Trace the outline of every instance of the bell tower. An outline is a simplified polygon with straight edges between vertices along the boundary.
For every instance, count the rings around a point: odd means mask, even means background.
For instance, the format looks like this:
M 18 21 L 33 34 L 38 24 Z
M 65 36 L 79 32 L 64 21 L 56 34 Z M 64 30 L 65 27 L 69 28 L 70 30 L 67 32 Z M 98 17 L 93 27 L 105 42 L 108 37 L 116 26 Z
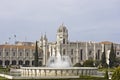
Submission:
M 57 44 L 67 44 L 68 42 L 68 31 L 64 24 L 60 25 L 60 26 L 57 31 Z

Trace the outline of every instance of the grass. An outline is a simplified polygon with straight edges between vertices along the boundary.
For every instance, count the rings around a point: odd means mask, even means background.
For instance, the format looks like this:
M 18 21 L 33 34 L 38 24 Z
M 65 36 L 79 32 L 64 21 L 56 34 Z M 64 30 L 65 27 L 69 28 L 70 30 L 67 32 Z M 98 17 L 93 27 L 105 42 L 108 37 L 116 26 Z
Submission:
M 8 80 L 5 78 L 0 76 L 0 80 Z
M 115 68 L 101 68 L 97 70 L 99 71 L 103 71 L 104 72 L 108 69 L 109 72 L 114 72 Z
M 85 77 L 78 78 L 74 78 L 62 79 L 57 78 L 59 79 L 27 79 L 30 80 L 108 80 L 100 77 L 96 77 L 84 76 Z M 0 77 L 0 80 L 9 80 L 11 79 L 7 79 L 3 77 Z M 25 79 L 12 79 L 15 80 L 27 80 Z

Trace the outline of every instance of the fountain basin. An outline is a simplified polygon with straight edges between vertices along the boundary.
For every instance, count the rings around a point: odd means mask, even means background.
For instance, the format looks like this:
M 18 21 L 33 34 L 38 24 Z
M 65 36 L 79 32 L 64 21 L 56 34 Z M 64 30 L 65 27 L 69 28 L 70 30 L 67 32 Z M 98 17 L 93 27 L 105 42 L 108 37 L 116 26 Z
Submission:
M 58 68 L 44 67 L 21 67 L 21 77 L 70 77 L 74 76 L 72 77 L 76 76 L 79 77 L 81 75 L 96 75 L 97 73 L 97 68 L 95 67 L 72 67 L 62 68 Z

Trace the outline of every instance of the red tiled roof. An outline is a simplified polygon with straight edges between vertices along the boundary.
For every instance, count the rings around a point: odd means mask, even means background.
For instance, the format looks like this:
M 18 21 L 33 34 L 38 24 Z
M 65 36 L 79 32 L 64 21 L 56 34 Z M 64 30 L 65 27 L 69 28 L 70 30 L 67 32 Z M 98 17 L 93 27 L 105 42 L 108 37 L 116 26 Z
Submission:
M 30 46 L 18 45 L 0 45 L 0 48 L 13 48 L 17 49 L 15 48 L 24 49 L 35 49 L 35 46 Z
M 112 44 L 114 42 L 106 41 L 103 41 L 99 43 L 103 44 Z

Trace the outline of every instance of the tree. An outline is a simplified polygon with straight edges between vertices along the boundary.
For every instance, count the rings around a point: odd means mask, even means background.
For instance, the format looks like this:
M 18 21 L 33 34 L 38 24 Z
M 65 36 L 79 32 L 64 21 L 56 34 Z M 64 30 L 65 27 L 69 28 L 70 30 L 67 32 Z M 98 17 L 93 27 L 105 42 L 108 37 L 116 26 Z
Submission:
M 109 56 L 109 67 L 111 68 L 115 66 L 116 60 L 116 56 L 113 44 L 112 42 L 111 47 L 111 48 Z
M 117 68 L 116 68 L 112 75 L 112 76 L 111 80 L 120 80 L 120 67 L 119 67 Z
M 34 59 L 34 66 L 37 67 L 38 67 L 38 51 L 37 40 L 36 42 L 35 50 Z
M 104 77 L 105 79 L 109 79 L 108 70 L 106 70 L 105 73 Z
M 95 67 L 100 67 L 101 61 L 97 60 L 94 61 Z
M 92 60 L 86 60 L 83 64 L 84 67 L 94 67 L 94 61 Z
M 104 46 L 104 51 L 102 55 L 101 62 L 101 64 L 103 68 L 107 68 L 106 58 L 105 45 Z
M 82 67 L 81 63 L 77 63 L 72 67 Z

